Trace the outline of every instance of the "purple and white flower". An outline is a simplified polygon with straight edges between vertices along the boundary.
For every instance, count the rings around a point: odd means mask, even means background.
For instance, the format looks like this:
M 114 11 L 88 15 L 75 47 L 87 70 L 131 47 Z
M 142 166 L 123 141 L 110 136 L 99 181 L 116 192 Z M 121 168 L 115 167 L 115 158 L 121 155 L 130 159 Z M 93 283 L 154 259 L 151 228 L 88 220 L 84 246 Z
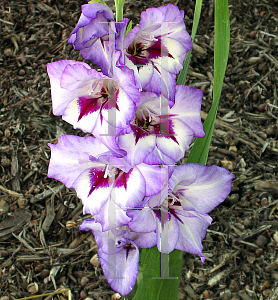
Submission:
M 168 192 L 165 188 L 161 193 L 150 198 L 145 207 L 140 210 L 131 210 L 126 213 L 132 220 L 128 225 L 130 229 L 136 232 L 156 232 L 157 247 L 161 252 L 169 253 L 175 249 L 181 250 L 190 253 L 199 255 L 204 262 L 202 241 L 206 235 L 206 231 L 212 220 L 208 213 L 225 200 L 231 190 L 231 184 L 234 177 L 228 170 L 215 166 L 206 166 L 199 164 L 189 164 L 175 166 L 174 171 L 169 181 Z
M 48 173 L 48 177 L 57 179 L 66 185 L 66 187 L 75 189 L 84 206 L 83 210 L 85 214 L 88 213 L 94 215 L 107 213 L 101 210 L 108 200 L 114 202 L 119 208 L 133 207 L 140 206 L 144 197 L 152 196 L 160 192 L 168 184 L 168 168 L 164 167 L 142 164 L 132 167 L 122 158 L 118 158 L 112 155 L 108 148 L 97 139 L 91 136 L 85 137 L 81 137 L 64 135 L 59 138 L 58 144 L 48 144 L 51 149 L 51 156 Z M 119 216 L 119 223 L 125 223 L 125 216 Z
M 149 8 L 141 14 L 141 20 L 139 25 L 134 27 L 125 37 L 122 44 L 118 42 L 116 49 L 122 52 L 119 60 L 119 64 L 124 65 L 133 70 L 136 78 L 137 84 L 147 91 L 153 92 L 157 94 L 161 94 L 166 98 L 172 100 L 174 99 L 176 80 L 176 75 L 183 69 L 183 62 L 188 51 L 192 49 L 192 40 L 186 30 L 184 22 L 184 11 L 180 11 L 177 6 L 168 3 L 168 5 L 156 8 Z
M 155 233 L 137 233 L 131 232 L 125 227 L 116 230 L 103 232 L 101 226 L 93 220 L 87 219 L 79 226 L 80 230 L 92 231 L 94 234 L 96 242 L 99 248 L 98 255 L 104 274 L 112 288 L 123 296 L 129 294 L 132 290 L 135 284 L 137 277 L 139 265 L 139 248 L 149 248 L 155 246 L 156 243 L 155 238 Z
M 135 84 L 133 72 L 127 68 L 115 68 L 115 75 L 111 78 L 104 75 L 91 68 L 86 63 L 69 60 L 64 60 L 56 62 L 50 63 L 46 66 L 50 80 L 53 109 L 53 115 L 62 115 L 63 119 L 77 128 L 95 135 L 110 134 L 111 130 L 117 132 L 130 132 L 130 121 L 134 118 L 135 110 L 135 102 L 141 94 Z
M 129 134 L 119 135 L 118 137 L 110 138 L 110 148 L 107 142 L 107 146 L 113 151 L 125 150 L 127 154 L 124 159 L 132 165 L 136 165 L 143 162 L 149 164 L 174 164 L 183 157 L 191 142 L 194 137 L 202 137 L 205 135 L 202 124 L 200 114 L 203 91 L 193 88 L 181 85 L 176 87 L 175 104 L 169 109 L 168 100 L 162 96 L 158 98 L 156 94 L 148 92 L 143 93 L 136 104 L 136 112 L 133 120 L 130 125 L 132 130 Z

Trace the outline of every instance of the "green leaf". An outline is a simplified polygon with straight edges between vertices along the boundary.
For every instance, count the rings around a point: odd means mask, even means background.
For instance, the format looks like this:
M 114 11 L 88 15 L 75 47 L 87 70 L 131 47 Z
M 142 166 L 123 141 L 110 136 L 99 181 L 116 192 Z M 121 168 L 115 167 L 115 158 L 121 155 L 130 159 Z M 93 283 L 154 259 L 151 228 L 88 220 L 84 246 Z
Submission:
M 92 0 L 88 2 L 88 4 L 95 3 L 99 3 L 107 5 L 104 1 L 100 0 Z
M 188 158 L 187 162 L 196 162 L 206 164 L 213 131 L 222 88 L 224 77 L 228 59 L 230 40 L 230 32 L 229 17 L 228 0 L 215 0 L 215 26 L 214 55 L 214 75 L 213 98 L 213 104 L 206 119 L 204 123 L 204 130 L 207 135 L 203 138 L 197 138 Z
M 132 20 L 130 20 L 126 29 L 126 31 L 124 35 L 125 37 L 128 33 L 129 32 L 132 30 Z
M 196 4 L 195 6 L 193 24 L 191 37 L 192 39 L 192 43 L 194 43 L 195 38 L 199 22 L 200 18 L 201 11 L 202 5 L 202 0 L 196 0 Z M 187 74 L 190 61 L 191 57 L 192 50 L 190 50 L 187 54 L 184 63 L 183 68 L 179 74 L 178 77 L 177 81 L 177 85 L 184 85 L 186 81 Z

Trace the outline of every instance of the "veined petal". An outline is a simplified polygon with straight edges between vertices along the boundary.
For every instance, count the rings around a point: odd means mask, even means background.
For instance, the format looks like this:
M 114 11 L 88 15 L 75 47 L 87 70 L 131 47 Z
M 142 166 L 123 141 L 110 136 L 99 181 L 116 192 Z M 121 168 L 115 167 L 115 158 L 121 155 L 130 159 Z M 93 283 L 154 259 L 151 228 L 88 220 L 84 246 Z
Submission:
M 53 112 L 54 115 L 62 115 L 68 104 L 74 99 L 80 96 L 80 92 L 86 94 L 89 89 L 89 83 L 85 84 L 82 82 L 82 86 L 81 92 L 79 88 L 73 91 L 67 89 L 61 88 L 61 78 L 64 71 L 67 66 L 78 65 L 79 67 L 87 69 L 90 68 L 86 63 L 69 60 L 63 60 L 47 64 L 47 70 L 50 80 L 51 88 L 51 92 Z
M 139 252 L 138 248 L 135 244 L 131 244 L 125 247 L 115 255 L 115 259 L 109 259 L 109 255 L 103 252 L 99 248 L 98 255 L 99 259 L 105 275 L 109 284 L 111 285 L 112 289 L 116 291 L 123 296 L 129 294 L 132 290 L 135 284 L 137 278 L 139 263 Z M 115 270 L 115 274 L 111 274 L 111 270 Z
M 56 113 L 61 112 L 63 119 L 73 125 L 74 127 L 93 134 L 96 136 L 106 134 L 111 135 L 111 127 L 117 134 L 130 132 L 130 122 L 133 120 L 135 112 L 135 104 L 140 94 L 135 82 L 133 71 L 126 68 L 115 68 L 114 77 L 110 78 L 90 68 L 88 65 L 70 61 L 61 64 L 49 65 L 49 75 L 52 83 L 52 95 L 53 107 Z M 57 68 L 62 70 L 56 75 L 54 75 Z M 65 98 L 60 101 L 61 95 Z
M 143 162 L 146 156 L 152 152 L 155 146 L 155 143 L 156 139 L 155 135 L 144 135 L 146 136 L 138 135 L 143 131 L 139 128 L 132 126 L 132 130 L 129 134 L 121 135 L 118 138 L 118 144 L 120 148 L 125 150 L 127 154 L 125 158 L 130 164 L 134 166 Z M 137 141 L 136 142 L 136 137 L 135 135 L 139 136 Z
M 63 183 L 69 188 L 73 187 L 74 181 L 86 170 L 91 168 L 95 166 L 99 166 L 100 163 L 91 161 L 90 156 L 98 157 L 99 155 L 104 153 L 110 150 L 107 148 L 96 139 L 90 136 L 86 137 L 80 137 L 68 135 L 64 135 L 59 138 L 58 144 L 48 144 L 51 149 L 51 157 L 48 172 L 48 177 L 57 179 Z
M 98 38 L 102 37 L 105 35 L 109 34 L 109 21 L 114 20 L 113 12 L 107 5 L 100 3 L 92 3 L 86 4 L 81 6 L 82 13 L 79 19 L 78 23 L 75 28 L 71 34 L 68 42 L 74 45 L 74 49 L 81 50 L 86 47 L 88 42 L 94 42 Z
M 149 165 L 157 165 L 161 164 L 170 165 L 175 165 L 176 161 L 173 158 L 169 157 L 163 153 L 156 147 L 155 147 L 152 153 L 151 153 L 145 158 L 143 162 Z
M 188 148 L 189 150 L 189 146 L 194 136 L 193 130 L 186 125 L 178 119 L 170 119 L 168 125 L 166 120 L 164 121 L 165 125 L 165 131 L 168 126 L 169 130 L 168 135 L 164 134 L 162 136 L 158 136 L 156 141 L 157 147 L 162 153 L 166 155 L 172 159 L 176 162 L 185 156 L 183 155 Z
M 89 65 L 80 64 L 79 62 L 75 62 L 74 64 L 68 64 L 64 69 L 64 70 L 61 75 L 60 82 L 60 86 L 62 89 L 66 89 L 71 92 L 75 91 L 76 89 L 80 89 L 89 85 L 92 85 L 92 80 L 99 79 L 107 79 L 108 77 L 100 73 L 93 69 L 91 69 Z M 86 91 L 87 93 L 87 88 Z
M 206 166 L 199 164 L 193 164 L 189 164 L 180 165 L 175 167 L 175 171 L 170 179 L 169 184 L 173 188 L 172 192 L 178 195 L 181 200 L 181 204 L 183 198 L 190 202 L 198 212 L 205 214 L 209 212 L 226 199 L 231 190 L 234 175 L 227 170 L 216 166 Z M 192 168 L 197 173 L 196 180 L 192 183 L 183 180 L 189 176 L 191 178 Z
M 168 214 L 168 220 L 166 219 L 164 224 L 162 223 L 161 218 L 161 211 L 158 209 L 156 213 L 157 217 L 157 227 L 156 231 L 157 237 L 157 246 L 159 251 L 163 253 L 169 253 L 173 251 L 176 247 L 177 242 L 179 238 L 179 226 L 177 220 L 163 208 L 166 211 L 162 212 Z
M 156 221 L 152 211 L 151 208 L 147 207 L 137 207 L 139 208 L 134 208 L 127 211 L 127 215 L 132 219 L 129 223 L 128 225 L 131 230 L 140 233 L 145 233 L 152 232 L 156 230 Z
M 83 222 L 79 227 L 80 230 L 84 230 L 87 231 L 91 230 L 94 234 L 95 240 L 99 248 L 103 252 L 107 254 L 112 255 L 117 253 L 122 250 L 126 243 L 126 239 L 125 239 L 120 235 L 121 231 L 122 230 L 118 230 L 102 231 L 102 226 L 98 223 L 94 222 L 96 221 L 92 219 L 87 219 L 83 221 Z
M 126 59 L 125 62 L 128 67 L 133 64 L 139 68 L 139 77 L 141 81 L 143 89 L 153 92 L 161 94 L 173 101 L 175 92 L 175 82 L 176 76 L 182 68 L 184 59 L 186 54 L 192 47 L 192 40 L 185 28 L 183 19 L 184 15 L 184 11 L 179 11 L 178 7 L 171 4 L 157 8 L 150 8 L 141 14 L 141 18 L 140 25 L 134 27 L 126 36 L 123 43 L 124 54 Z
M 135 242 L 138 247 L 143 248 L 151 248 L 155 246 L 156 244 L 156 234 L 153 230 L 153 232 L 143 233 L 140 234 L 138 238 L 137 238 Z
M 212 219 L 209 215 L 198 213 L 194 211 L 188 211 L 188 212 L 180 210 L 176 210 L 177 215 L 181 221 L 177 221 L 179 228 L 179 238 L 175 247 L 176 249 L 190 253 L 199 255 L 203 263 L 205 259 L 202 253 L 203 248 L 202 241 L 206 235 L 206 231 L 208 227 L 211 223 Z
M 112 67 L 112 63 L 113 59 L 114 51 L 109 51 L 109 41 L 103 41 L 102 39 L 98 39 L 89 47 L 85 48 L 81 50 L 81 53 L 84 58 L 92 61 L 95 65 L 99 66 L 103 74 L 108 75 L 106 76 L 111 75 Z
M 114 156 L 120 158 L 125 157 L 125 161 L 126 159 L 127 152 L 119 147 L 118 143 L 117 142 L 117 138 L 116 133 L 117 135 L 117 129 L 114 130 L 115 134 L 116 135 L 111 135 L 107 134 L 107 135 L 102 134 L 97 131 L 98 127 L 94 130 L 98 132 L 95 135 L 99 141 L 105 145 L 110 151 Z M 110 128 L 111 130 L 111 127 Z M 108 129 L 109 131 L 109 128 Z
M 201 90 L 186 86 L 180 85 L 176 87 L 175 103 L 168 113 L 174 117 L 172 118 L 177 118 L 183 122 L 191 128 L 194 132 L 194 136 L 201 137 L 205 136 L 205 133 L 204 133 L 200 115 L 202 98 L 203 93 Z
M 100 109 L 99 109 L 95 111 L 90 111 L 88 108 L 88 112 L 79 119 L 80 115 L 80 101 L 84 107 L 90 105 L 85 103 L 91 101 L 95 101 L 85 97 L 81 97 L 81 99 L 75 99 L 69 103 L 63 114 L 62 119 L 72 125 L 73 125 L 74 129 L 80 129 L 84 131 L 84 132 L 88 132 L 92 133 L 95 129 L 97 124 L 101 125 L 100 116 Z

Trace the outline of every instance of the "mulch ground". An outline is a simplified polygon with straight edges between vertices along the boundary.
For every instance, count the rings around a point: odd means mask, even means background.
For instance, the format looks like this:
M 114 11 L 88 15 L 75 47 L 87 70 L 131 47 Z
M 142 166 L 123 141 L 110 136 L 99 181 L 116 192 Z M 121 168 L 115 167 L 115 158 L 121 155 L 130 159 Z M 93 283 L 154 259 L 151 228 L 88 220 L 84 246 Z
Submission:
M 83 134 L 52 115 L 49 79 L 46 72 L 46 63 L 63 59 L 82 60 L 81 54 L 66 42 L 80 15 L 80 7 L 86 1 L 38 0 L 3 1 L 0 4 L 0 144 L 0 300 L 37 296 L 32 299 L 71 299 L 98 299 L 120 299 L 110 288 L 96 259 L 97 247 L 91 233 L 80 232 L 78 226 L 83 219 L 82 206 L 74 191 L 66 189 L 62 184 L 46 177 L 51 152 L 46 143 L 54 143 L 61 134 Z M 238 0 L 230 2 L 231 40 L 229 60 L 208 162 L 227 168 L 235 174 L 232 191 L 228 199 L 211 213 L 214 220 L 203 243 L 206 260 L 203 264 L 197 256 L 186 253 L 180 289 L 180 299 L 278 299 L 278 207 L 277 160 L 278 154 L 277 131 L 278 41 L 278 10 L 277 1 Z M 204 120 L 212 102 L 213 72 L 213 46 L 214 23 L 213 16 L 214 2 L 206 0 L 203 4 L 201 21 L 197 34 L 187 84 L 204 90 L 202 117 Z M 135 25 L 140 19 L 140 12 L 149 7 L 163 5 L 170 2 L 132 0 L 125 3 L 125 16 L 133 19 Z M 186 12 L 185 20 L 188 31 L 191 31 L 194 8 L 194 1 L 178 0 L 174 3 Z

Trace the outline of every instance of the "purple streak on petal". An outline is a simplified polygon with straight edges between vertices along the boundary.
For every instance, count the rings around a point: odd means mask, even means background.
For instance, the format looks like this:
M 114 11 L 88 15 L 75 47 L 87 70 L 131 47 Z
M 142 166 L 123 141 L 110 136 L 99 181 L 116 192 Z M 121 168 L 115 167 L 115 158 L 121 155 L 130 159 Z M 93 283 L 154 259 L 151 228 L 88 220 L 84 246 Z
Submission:
M 173 57 L 168 51 L 166 47 L 161 44 L 161 40 L 157 40 L 152 46 L 147 49 L 148 54 L 148 58 L 150 59 L 155 58 L 166 56 L 173 58 Z M 155 38 L 157 38 L 156 36 Z
M 168 120 L 162 120 L 162 122 L 161 123 L 154 126 L 154 133 L 160 136 L 161 136 L 172 139 L 175 142 L 179 145 L 179 144 L 175 136 L 174 135 L 175 133 L 172 121 L 171 119 L 170 121 L 167 116 L 167 118 Z
M 92 194 L 93 191 L 99 188 L 103 188 L 109 187 L 109 178 L 104 178 L 104 176 L 105 172 L 103 171 L 98 170 L 95 168 L 90 170 L 90 178 L 91 188 L 89 192 L 88 197 Z
M 127 182 L 131 172 L 132 172 L 133 169 L 131 169 L 128 173 L 122 172 L 124 171 L 119 170 L 118 174 L 116 174 L 115 179 L 115 187 L 120 187 L 124 186 L 126 191 L 127 189 Z
M 80 110 L 80 115 L 79 113 L 78 121 L 80 121 L 82 117 L 89 115 L 91 113 L 95 112 L 99 110 L 101 106 L 101 103 L 97 100 L 102 97 L 101 96 L 101 95 L 99 96 L 84 96 L 79 98 L 78 103 Z
M 133 131 L 135 138 L 135 142 L 137 145 L 138 140 L 144 137 L 149 135 L 150 134 L 139 127 L 135 125 L 131 125 L 133 124 L 129 125 L 131 126 L 131 130 Z
M 129 251 L 130 253 L 131 249 L 136 249 L 135 245 L 134 247 L 130 242 L 128 245 L 127 243 L 124 247 L 124 248 L 126 252 L 126 261 L 128 259 Z
M 172 215 L 179 221 L 183 224 L 185 224 L 183 222 L 179 217 L 176 212 L 174 208 L 169 208 L 169 211 L 171 215 Z
M 159 40 L 154 42 L 151 46 L 147 46 L 140 42 L 135 41 L 128 47 L 127 52 L 127 57 L 136 65 L 147 65 L 150 61 L 150 59 L 154 59 L 166 56 L 172 58 L 174 57 L 169 53 L 167 48 L 161 44 L 161 40 Z
M 153 207 L 152 209 L 155 215 L 159 220 L 161 223 L 161 207 L 159 206 L 155 206 L 157 207 Z

